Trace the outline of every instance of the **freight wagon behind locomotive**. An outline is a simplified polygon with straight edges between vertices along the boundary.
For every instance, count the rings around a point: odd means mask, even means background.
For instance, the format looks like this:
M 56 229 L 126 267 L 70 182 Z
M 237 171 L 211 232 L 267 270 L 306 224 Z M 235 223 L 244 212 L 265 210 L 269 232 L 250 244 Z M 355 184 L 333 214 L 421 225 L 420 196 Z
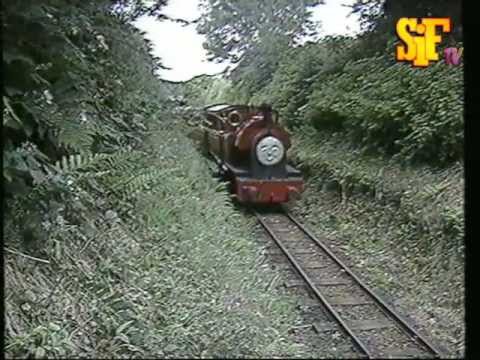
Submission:
M 244 203 L 265 203 L 270 204 L 287 202 L 292 199 L 298 198 L 304 187 L 303 179 L 300 172 L 287 164 L 287 151 L 291 146 L 289 134 L 278 124 L 278 113 L 272 110 L 270 106 L 264 105 L 258 107 L 243 105 L 228 105 L 222 104 L 210 106 L 204 109 L 204 121 L 201 127 L 204 146 L 217 163 L 222 173 L 231 183 L 232 191 L 239 202 Z

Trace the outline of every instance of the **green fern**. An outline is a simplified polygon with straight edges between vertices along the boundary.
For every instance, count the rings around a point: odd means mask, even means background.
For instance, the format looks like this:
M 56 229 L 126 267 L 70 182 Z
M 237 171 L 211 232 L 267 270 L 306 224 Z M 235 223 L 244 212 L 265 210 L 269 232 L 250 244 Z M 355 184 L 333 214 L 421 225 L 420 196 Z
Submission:
M 142 165 L 145 160 L 145 155 L 143 152 L 134 150 L 122 150 L 111 154 L 103 159 L 99 166 L 107 170 L 110 170 L 120 174 L 130 174 L 137 170 Z
M 130 176 L 125 180 L 119 182 L 112 187 L 112 190 L 123 198 L 125 199 L 129 199 L 133 197 L 141 191 L 150 190 L 154 185 L 159 183 L 165 179 L 167 175 L 171 174 L 171 173 L 177 169 L 160 169 L 152 167 L 148 169 L 143 173 L 138 175 L 136 174 Z
M 71 120 L 62 123 L 59 129 L 58 138 L 58 142 L 67 148 L 72 149 L 76 151 L 85 152 L 90 151 L 92 145 L 94 141 L 95 132 L 90 127 L 77 123 Z
M 69 173 L 89 168 L 96 165 L 101 160 L 109 158 L 112 154 L 96 153 L 98 154 L 86 153 L 78 154 L 63 156 L 60 160 L 56 161 L 54 167 L 57 172 L 62 173 Z

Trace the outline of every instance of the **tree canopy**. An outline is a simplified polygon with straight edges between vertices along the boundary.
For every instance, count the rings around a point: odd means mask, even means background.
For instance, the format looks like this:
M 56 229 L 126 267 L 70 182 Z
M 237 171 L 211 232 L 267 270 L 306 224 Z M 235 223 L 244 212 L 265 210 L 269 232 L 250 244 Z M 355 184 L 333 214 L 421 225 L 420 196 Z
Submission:
M 203 0 L 202 5 L 206 12 L 206 16 L 198 24 L 198 32 L 207 36 L 207 40 L 204 46 L 208 51 L 211 59 L 222 60 L 228 60 L 234 63 L 238 62 L 260 43 L 273 37 L 277 40 L 284 37 L 289 44 L 293 43 L 302 36 L 314 34 L 315 30 L 314 24 L 310 19 L 311 7 L 324 2 L 320 0 L 291 1 L 287 0 L 267 0 L 263 1 L 251 0 L 240 1 L 224 0 Z

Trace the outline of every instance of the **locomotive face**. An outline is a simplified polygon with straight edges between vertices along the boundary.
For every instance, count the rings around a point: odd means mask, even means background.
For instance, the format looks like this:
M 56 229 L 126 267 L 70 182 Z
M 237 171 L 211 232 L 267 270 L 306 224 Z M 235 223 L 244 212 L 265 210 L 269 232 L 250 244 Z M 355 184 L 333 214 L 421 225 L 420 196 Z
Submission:
M 256 153 L 258 161 L 263 165 L 268 166 L 275 165 L 279 163 L 283 159 L 285 152 L 284 146 L 282 142 L 278 139 L 272 136 L 266 136 L 259 141 L 256 147 Z

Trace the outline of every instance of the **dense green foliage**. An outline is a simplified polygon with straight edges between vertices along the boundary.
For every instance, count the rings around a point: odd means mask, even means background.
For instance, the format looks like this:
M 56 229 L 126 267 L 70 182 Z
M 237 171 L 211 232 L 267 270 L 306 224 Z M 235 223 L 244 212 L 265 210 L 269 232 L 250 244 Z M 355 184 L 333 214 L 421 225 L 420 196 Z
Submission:
M 152 12 L 160 17 L 161 0 L 146 7 L 139 1 L 80 1 L 49 0 L 26 4 L 10 1 L 4 4 L 4 65 L 7 76 L 4 85 L 4 172 L 7 194 L 4 235 L 5 289 L 5 337 L 7 357 L 51 358 L 168 357 L 268 357 L 298 354 L 287 335 L 288 327 L 296 320 L 293 304 L 274 291 L 276 275 L 261 266 L 262 258 L 252 233 L 252 225 L 235 211 L 224 187 L 211 177 L 207 163 L 184 134 L 183 123 L 171 100 L 178 98 L 175 84 L 160 81 L 153 73 L 160 64 L 150 53 L 151 46 L 129 22 L 141 13 Z
M 282 57 L 277 70 L 273 73 L 271 82 L 262 89 L 250 92 L 251 101 L 258 102 L 269 101 L 277 108 L 288 125 L 294 127 L 302 123 L 296 112 L 306 104 L 311 93 L 313 84 L 320 84 L 330 75 L 340 71 L 343 64 L 355 56 L 359 57 L 362 52 L 355 49 L 358 44 L 348 38 L 340 37 L 327 37 L 319 44 L 310 42 L 301 47 L 291 48 Z
M 224 99 L 224 94 L 230 87 L 230 82 L 223 78 L 218 76 L 201 75 L 192 79 L 183 85 L 182 86 L 182 94 L 189 104 L 200 107 L 207 104 L 221 103 Z
M 157 113 L 160 117 L 169 103 L 166 98 L 167 88 L 153 76 L 153 72 L 159 65 L 158 59 L 154 59 L 149 53 L 151 46 L 133 26 L 110 14 L 111 2 L 78 1 L 71 4 L 60 0 L 52 0 L 41 3 L 33 3 L 26 7 L 11 1 L 4 3 L 4 19 L 3 28 L 6 35 L 3 62 L 7 75 L 4 85 L 4 164 L 3 173 L 7 196 L 20 199 L 26 203 L 25 208 L 31 221 L 21 224 L 27 238 L 33 237 L 41 243 L 46 235 L 41 225 L 54 203 L 70 202 L 77 195 L 69 186 L 69 174 L 54 167 L 55 163 L 75 156 L 80 163 L 87 164 L 89 159 L 98 159 L 110 154 L 110 159 L 123 158 L 140 145 L 148 125 L 145 120 L 145 114 Z M 7 216 L 23 221 L 15 212 L 10 212 L 7 201 Z M 145 101 L 154 95 L 156 101 Z M 130 56 L 133 50 L 137 56 Z
M 44 181 L 43 167 L 57 160 L 64 155 L 75 153 L 110 153 L 130 146 L 134 147 L 140 142 L 139 133 L 147 129 L 142 115 L 155 105 L 143 101 L 149 94 L 156 93 L 158 97 L 165 98 L 165 91 L 160 82 L 148 79 L 157 66 L 149 54 L 150 45 L 133 27 L 106 13 L 111 2 L 79 1 L 69 5 L 59 0 L 51 0 L 40 3 L 36 2 L 26 7 L 17 2 L 7 1 L 4 5 L 4 19 L 3 28 L 5 36 L 3 63 L 6 75 L 4 86 L 4 166 L 3 175 L 6 182 L 7 193 L 26 190 L 25 186 Z M 136 57 L 130 56 L 134 48 Z
M 408 160 L 421 160 L 435 164 L 442 164 L 461 159 L 463 154 L 463 73 L 461 68 L 452 68 L 442 63 L 437 63 L 419 74 L 418 70 L 401 64 L 389 64 L 389 59 L 385 55 L 347 63 L 340 74 L 329 77 L 315 86 L 304 111 L 304 118 L 311 120 L 317 129 L 322 130 L 331 125 L 345 132 L 351 138 L 367 149 L 382 149 L 389 154 L 396 154 Z

